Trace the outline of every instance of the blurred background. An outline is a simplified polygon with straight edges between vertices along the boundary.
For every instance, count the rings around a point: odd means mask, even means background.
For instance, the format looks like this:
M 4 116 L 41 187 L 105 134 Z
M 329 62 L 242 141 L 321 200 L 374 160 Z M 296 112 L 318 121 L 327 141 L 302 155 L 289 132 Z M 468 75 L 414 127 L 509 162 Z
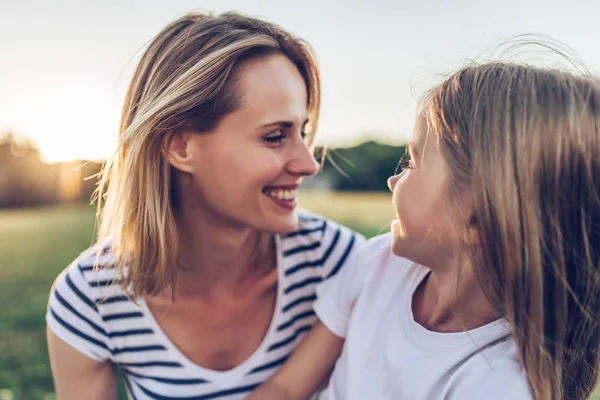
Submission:
M 571 47 L 593 73 L 600 71 L 600 2 L 589 0 L 556 1 L 516 0 L 493 1 L 323 0 L 286 1 L 282 0 L 188 0 L 22 1 L 3 0 L 0 6 L 0 399 L 54 399 L 46 346 L 44 316 L 48 292 L 55 277 L 67 264 L 94 241 L 94 208 L 88 204 L 96 182 L 93 176 L 115 147 L 120 108 L 129 79 L 146 43 L 166 24 L 189 11 L 240 11 L 271 20 L 309 41 L 315 49 L 322 72 L 323 92 L 322 117 L 316 143 L 329 149 L 329 157 L 319 175 L 307 182 L 299 199 L 302 206 L 358 230 L 369 237 L 385 231 L 394 214 L 385 179 L 394 172 L 413 127 L 417 101 L 422 93 L 466 60 L 493 52 L 495 46 L 517 34 L 542 33 Z

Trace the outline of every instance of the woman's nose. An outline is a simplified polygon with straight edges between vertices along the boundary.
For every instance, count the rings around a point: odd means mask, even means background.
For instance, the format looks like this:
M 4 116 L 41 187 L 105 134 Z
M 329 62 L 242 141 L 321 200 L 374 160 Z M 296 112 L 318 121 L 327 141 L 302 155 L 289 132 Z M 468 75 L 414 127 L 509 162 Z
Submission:
M 320 165 L 315 159 L 312 152 L 309 148 L 305 143 L 301 143 L 297 148 L 295 152 L 294 157 L 288 165 L 289 172 L 295 175 L 304 176 L 313 176 L 318 172 Z

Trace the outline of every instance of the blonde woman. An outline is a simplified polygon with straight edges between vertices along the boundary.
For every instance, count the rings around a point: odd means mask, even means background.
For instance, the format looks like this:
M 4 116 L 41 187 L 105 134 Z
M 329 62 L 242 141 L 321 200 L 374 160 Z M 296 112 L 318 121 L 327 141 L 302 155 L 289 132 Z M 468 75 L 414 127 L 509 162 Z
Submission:
M 328 388 L 319 399 L 504 400 L 581 400 L 589 397 L 598 379 L 600 339 L 600 81 L 595 77 L 510 63 L 490 63 L 462 68 L 426 95 L 410 146 L 410 160 L 403 160 L 404 171 L 388 180 L 398 218 L 392 224 L 392 233 L 369 240 L 357 257 L 357 268 L 347 268 L 327 286 L 314 306 L 320 320 L 289 360 L 268 383 L 251 395 L 251 399 L 306 399 L 339 356 Z
M 103 171 L 98 192 L 100 227 L 98 244 L 82 254 L 57 278 L 50 297 L 47 317 L 49 354 L 58 399 L 115 399 L 115 367 L 122 369 L 131 399 L 241 399 L 266 379 L 285 361 L 316 318 L 312 309 L 317 285 L 338 272 L 351 260 L 363 237 L 318 216 L 296 212 L 296 193 L 301 180 L 318 172 L 310 150 L 319 112 L 319 74 L 309 46 L 273 24 L 234 13 L 220 15 L 190 14 L 170 24 L 151 41 L 136 70 L 124 103 L 118 150 Z

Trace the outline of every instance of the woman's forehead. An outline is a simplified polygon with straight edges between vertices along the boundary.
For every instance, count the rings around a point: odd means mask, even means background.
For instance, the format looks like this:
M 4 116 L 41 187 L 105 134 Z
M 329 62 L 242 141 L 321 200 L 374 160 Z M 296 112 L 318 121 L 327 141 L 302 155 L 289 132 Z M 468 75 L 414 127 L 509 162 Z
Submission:
M 266 112 L 284 111 L 298 113 L 306 114 L 307 106 L 307 92 L 304 80 L 294 64 L 283 55 L 271 55 L 248 63 L 241 71 L 238 85 L 242 99 L 242 107 L 247 107 L 251 111 L 260 114 Z

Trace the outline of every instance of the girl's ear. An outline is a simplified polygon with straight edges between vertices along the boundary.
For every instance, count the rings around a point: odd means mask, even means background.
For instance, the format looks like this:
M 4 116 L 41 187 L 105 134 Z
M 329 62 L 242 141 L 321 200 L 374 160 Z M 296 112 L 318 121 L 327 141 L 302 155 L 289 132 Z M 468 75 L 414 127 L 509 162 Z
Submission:
M 163 144 L 163 153 L 167 161 L 175 168 L 184 172 L 192 173 L 191 161 L 189 156 L 188 147 L 190 144 L 190 134 L 185 132 L 176 132 L 169 135 Z
M 463 242 L 468 245 L 472 246 L 481 244 L 481 238 L 476 216 L 475 215 L 471 215 L 465 228 L 463 235 Z

